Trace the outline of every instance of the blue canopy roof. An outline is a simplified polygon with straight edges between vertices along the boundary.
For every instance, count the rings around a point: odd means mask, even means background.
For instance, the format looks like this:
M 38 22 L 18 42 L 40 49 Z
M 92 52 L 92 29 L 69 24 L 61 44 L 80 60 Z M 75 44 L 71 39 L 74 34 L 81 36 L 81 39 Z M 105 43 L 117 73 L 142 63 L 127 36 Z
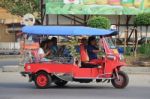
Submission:
M 115 34 L 117 33 L 117 31 L 111 30 L 99 29 L 87 27 L 81 26 L 26 26 L 22 28 L 22 32 L 27 34 L 38 35 L 47 35 L 62 36 L 75 36 L 84 35 L 91 36 L 94 35 L 92 36 L 102 35 L 100 36 Z

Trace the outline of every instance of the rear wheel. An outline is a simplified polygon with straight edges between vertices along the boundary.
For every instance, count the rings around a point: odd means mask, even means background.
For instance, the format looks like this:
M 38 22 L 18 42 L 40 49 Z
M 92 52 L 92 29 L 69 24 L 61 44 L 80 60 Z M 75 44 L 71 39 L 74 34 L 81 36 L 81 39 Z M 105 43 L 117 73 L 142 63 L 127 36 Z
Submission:
M 69 82 L 59 79 L 54 82 L 57 86 L 62 87 L 64 86 Z
M 51 78 L 49 74 L 45 72 L 40 72 L 36 74 L 35 79 L 35 84 L 37 88 L 44 89 L 49 87 L 51 82 Z
M 119 80 L 114 72 L 113 77 L 113 79 L 111 81 L 112 85 L 116 88 L 117 88 L 121 89 L 126 87 L 127 86 L 129 82 L 129 78 L 127 74 L 125 72 L 121 71 L 119 71 L 118 74 Z

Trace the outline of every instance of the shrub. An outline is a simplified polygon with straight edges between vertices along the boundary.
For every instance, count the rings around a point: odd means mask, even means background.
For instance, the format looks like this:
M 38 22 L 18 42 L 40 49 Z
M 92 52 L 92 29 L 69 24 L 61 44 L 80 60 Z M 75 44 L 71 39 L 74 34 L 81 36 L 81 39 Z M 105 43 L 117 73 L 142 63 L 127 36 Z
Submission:
M 90 18 L 87 23 L 88 26 L 95 28 L 108 29 L 110 28 L 110 20 L 108 18 L 100 16 L 95 16 L 91 18 Z
M 126 47 L 126 53 L 124 54 L 128 55 L 132 55 L 133 52 L 133 48 L 131 47 Z
M 150 57 L 150 44 L 145 44 L 141 45 L 141 47 L 139 48 L 139 52 L 140 54 L 144 54 L 145 56 Z
M 144 13 L 137 15 L 134 19 L 134 25 L 137 26 L 146 26 L 150 25 L 150 13 Z

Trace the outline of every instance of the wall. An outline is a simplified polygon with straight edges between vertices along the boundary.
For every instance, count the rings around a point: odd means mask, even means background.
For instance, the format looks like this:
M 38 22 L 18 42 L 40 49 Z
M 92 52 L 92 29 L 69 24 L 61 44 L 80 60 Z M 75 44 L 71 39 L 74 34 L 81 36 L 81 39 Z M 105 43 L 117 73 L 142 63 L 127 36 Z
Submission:
M 9 33 L 7 31 L 7 26 L 2 24 L 0 24 L 0 42 L 15 42 L 15 34 Z

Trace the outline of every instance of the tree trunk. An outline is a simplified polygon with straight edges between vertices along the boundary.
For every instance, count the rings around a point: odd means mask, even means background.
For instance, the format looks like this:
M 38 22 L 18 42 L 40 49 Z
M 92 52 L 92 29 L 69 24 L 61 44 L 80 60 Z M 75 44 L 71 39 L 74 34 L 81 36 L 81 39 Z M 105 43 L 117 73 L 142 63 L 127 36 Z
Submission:
M 145 42 L 147 45 L 147 41 L 148 31 L 148 26 L 146 26 L 146 38 Z
M 140 26 L 140 33 L 141 39 L 143 37 L 142 34 L 142 26 Z

